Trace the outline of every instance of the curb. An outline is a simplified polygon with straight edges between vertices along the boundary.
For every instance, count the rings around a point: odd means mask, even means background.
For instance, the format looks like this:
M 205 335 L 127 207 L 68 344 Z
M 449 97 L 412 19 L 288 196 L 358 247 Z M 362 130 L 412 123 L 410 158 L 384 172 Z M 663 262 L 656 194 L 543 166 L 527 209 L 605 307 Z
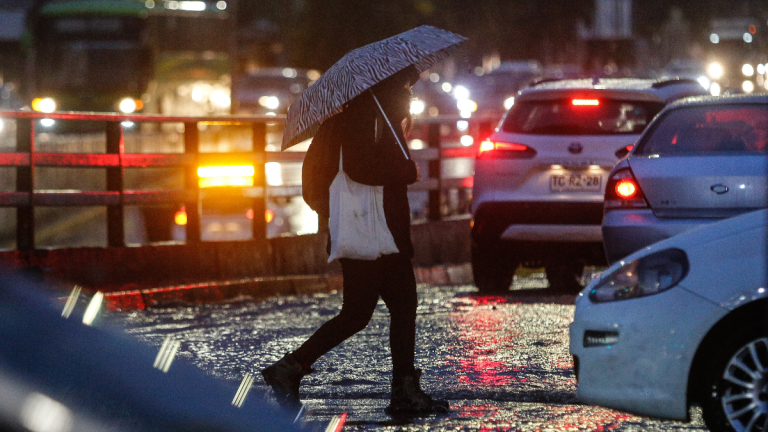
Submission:
M 322 275 L 306 275 L 248 278 L 224 281 L 214 281 L 183 285 L 104 293 L 104 301 L 108 309 L 120 311 L 173 306 L 192 303 L 212 303 L 240 298 L 250 298 L 254 299 L 280 295 L 299 295 L 326 292 L 340 291 L 344 288 L 341 273 Z M 470 263 L 414 268 L 416 283 L 435 285 L 471 284 L 473 280 Z

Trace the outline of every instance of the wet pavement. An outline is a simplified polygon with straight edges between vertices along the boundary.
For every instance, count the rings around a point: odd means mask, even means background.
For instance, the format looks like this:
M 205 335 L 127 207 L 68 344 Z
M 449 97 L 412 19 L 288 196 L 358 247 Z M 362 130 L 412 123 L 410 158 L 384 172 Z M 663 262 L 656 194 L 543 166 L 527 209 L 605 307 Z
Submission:
M 479 296 L 473 286 L 419 286 L 419 303 L 417 323 L 417 366 L 423 370 L 422 385 L 429 394 L 450 401 L 452 409 L 449 414 L 406 419 L 390 417 L 383 412 L 388 402 L 391 378 L 388 339 L 388 312 L 381 301 L 367 328 L 321 358 L 314 366 L 317 371 L 303 379 L 301 396 L 308 408 L 300 420 L 308 430 L 322 430 L 335 417 L 347 412 L 345 431 L 435 431 L 439 430 L 570 431 L 701 431 L 705 429 L 698 413 L 694 412 L 692 423 L 652 420 L 603 408 L 580 405 L 575 398 L 576 385 L 571 358 L 568 352 L 568 326 L 574 313 L 573 296 L 547 294 L 544 273 L 534 273 L 517 278 L 510 294 L 502 296 Z M 220 304 L 172 307 L 112 314 L 126 325 L 129 332 L 159 347 L 168 336 L 182 343 L 176 361 L 189 361 L 213 375 L 232 383 L 233 394 L 247 372 L 257 376 L 248 398 L 271 399 L 271 395 L 259 374 L 260 370 L 300 345 L 317 328 L 341 310 L 341 292 L 276 298 L 255 302 L 245 299 Z

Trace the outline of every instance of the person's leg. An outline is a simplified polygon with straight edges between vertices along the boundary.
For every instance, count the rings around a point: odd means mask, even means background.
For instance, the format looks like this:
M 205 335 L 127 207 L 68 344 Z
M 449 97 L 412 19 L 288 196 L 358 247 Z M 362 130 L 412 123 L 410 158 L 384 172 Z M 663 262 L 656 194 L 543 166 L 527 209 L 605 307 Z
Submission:
M 390 327 L 390 343 L 393 367 L 393 377 L 410 374 L 414 369 L 415 335 L 415 327 L 417 304 L 416 282 L 411 261 L 399 253 L 382 257 L 384 280 L 381 289 L 381 296 L 389 311 L 391 320 Z
M 368 323 L 378 301 L 382 280 L 381 263 L 377 261 L 369 261 L 341 259 L 344 289 L 342 310 L 338 315 L 324 324 L 297 350 L 284 356 L 281 360 L 263 370 L 262 374 L 267 384 L 272 388 L 279 403 L 284 406 L 295 408 L 300 407 L 299 390 L 301 379 L 312 371 L 310 366 L 320 357 L 351 336 L 364 328 Z
M 386 410 L 392 414 L 449 412 L 449 402 L 433 399 L 420 388 L 421 370 L 414 368 L 415 346 L 415 327 L 417 304 L 417 298 L 415 278 L 411 260 L 399 254 L 383 257 L 385 279 L 381 291 L 381 296 L 389 309 L 391 318 L 390 337 L 393 365 L 393 372 L 391 402 Z
M 379 291 L 382 284 L 382 263 L 378 260 L 373 261 L 341 259 L 343 279 L 343 301 L 341 313 L 324 324 L 300 347 L 292 353 L 299 363 L 308 368 L 320 357 L 348 338 L 366 327 L 375 309 L 379 296 Z

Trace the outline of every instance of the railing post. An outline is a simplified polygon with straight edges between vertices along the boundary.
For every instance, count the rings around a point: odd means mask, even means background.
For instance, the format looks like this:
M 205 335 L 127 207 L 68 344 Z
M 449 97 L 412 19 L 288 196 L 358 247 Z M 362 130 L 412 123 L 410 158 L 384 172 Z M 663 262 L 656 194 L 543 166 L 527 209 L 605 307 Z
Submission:
M 265 169 L 266 159 L 266 124 L 261 122 L 252 124 L 252 150 L 254 154 L 254 161 L 258 161 L 259 166 L 254 166 L 255 170 L 254 175 L 254 187 L 259 188 L 263 191 L 261 195 L 253 198 L 252 209 L 253 207 L 252 232 L 253 239 L 266 239 L 267 232 L 265 216 L 267 197 L 267 189 Z
M 124 168 L 123 164 L 124 144 L 124 138 L 122 125 L 116 121 L 108 121 L 106 124 L 106 154 L 118 154 L 119 166 L 106 168 L 107 172 L 106 178 L 107 186 L 107 191 L 115 192 L 119 192 L 120 196 L 120 202 L 116 205 L 111 205 L 107 206 L 107 243 L 109 247 L 121 247 L 125 246 L 124 226 L 124 205 L 123 201 L 124 179 Z
M 197 172 L 198 164 L 199 142 L 199 130 L 196 122 L 186 122 L 184 125 L 184 145 L 185 153 L 191 156 L 189 164 L 185 169 L 185 199 L 184 204 L 187 217 L 187 223 L 185 227 L 187 242 L 199 242 L 201 238 L 200 197 L 199 182 Z
M 29 200 L 28 205 L 17 207 L 16 212 L 17 219 L 16 234 L 17 249 L 25 251 L 35 249 L 34 198 L 33 200 L 34 184 L 34 119 L 16 119 L 16 143 L 18 152 L 28 152 L 30 155 L 30 162 L 29 166 L 20 166 L 16 168 L 16 191 L 29 193 Z
M 437 122 L 430 122 L 428 126 L 428 147 L 438 149 L 438 159 L 428 161 L 428 174 L 430 179 L 437 179 L 437 190 L 430 190 L 428 194 L 428 221 L 438 221 L 441 219 L 442 173 L 442 156 L 440 152 L 441 146 L 440 128 L 441 124 Z

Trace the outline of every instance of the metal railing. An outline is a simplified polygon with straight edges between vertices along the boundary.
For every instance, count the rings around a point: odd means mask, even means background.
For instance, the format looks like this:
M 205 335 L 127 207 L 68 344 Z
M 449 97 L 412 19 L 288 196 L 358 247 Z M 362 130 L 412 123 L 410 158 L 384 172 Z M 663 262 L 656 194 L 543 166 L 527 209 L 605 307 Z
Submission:
M 14 120 L 16 124 L 16 151 L 0 153 L 0 167 L 16 168 L 16 191 L 0 192 L 0 207 L 16 207 L 16 246 L 18 250 L 35 250 L 35 207 L 67 207 L 106 206 L 107 247 L 125 247 L 125 206 L 184 204 L 187 213 L 186 242 L 201 242 L 201 190 L 198 183 L 197 168 L 202 164 L 215 162 L 223 157 L 251 163 L 256 167 L 253 186 L 248 188 L 247 197 L 253 199 L 253 215 L 265 214 L 267 196 L 293 196 L 302 194 L 300 186 L 267 186 L 264 165 L 269 162 L 303 162 L 304 152 L 267 151 L 267 124 L 284 124 L 284 117 L 266 116 L 236 116 L 190 117 L 69 112 L 47 114 L 23 111 L 0 111 L 0 119 Z M 441 148 L 441 125 L 459 120 L 454 117 L 433 117 L 416 120 L 426 129 L 426 149 L 412 150 L 413 160 L 427 162 L 428 171 L 419 182 L 410 186 L 409 191 L 428 191 L 427 221 L 441 220 L 441 191 L 452 188 L 470 188 L 472 177 L 444 179 L 441 174 L 442 160 L 449 158 L 473 158 L 477 146 Z M 35 123 L 44 119 L 70 121 L 103 122 L 106 135 L 106 153 L 53 153 L 36 151 Z M 183 123 L 183 153 L 126 153 L 124 122 L 142 124 Z M 106 186 L 104 191 L 54 190 L 40 190 L 35 187 L 35 169 L 39 167 L 78 168 L 102 168 L 106 170 Z M 199 124 L 234 125 L 249 126 L 252 132 L 252 152 L 201 153 Z M 181 168 L 184 173 L 184 189 L 166 190 L 134 190 L 125 188 L 125 168 Z M 252 217 L 252 235 L 254 239 L 266 237 L 266 220 L 261 217 Z M 489 132 L 492 124 L 487 120 L 472 120 L 480 134 Z

